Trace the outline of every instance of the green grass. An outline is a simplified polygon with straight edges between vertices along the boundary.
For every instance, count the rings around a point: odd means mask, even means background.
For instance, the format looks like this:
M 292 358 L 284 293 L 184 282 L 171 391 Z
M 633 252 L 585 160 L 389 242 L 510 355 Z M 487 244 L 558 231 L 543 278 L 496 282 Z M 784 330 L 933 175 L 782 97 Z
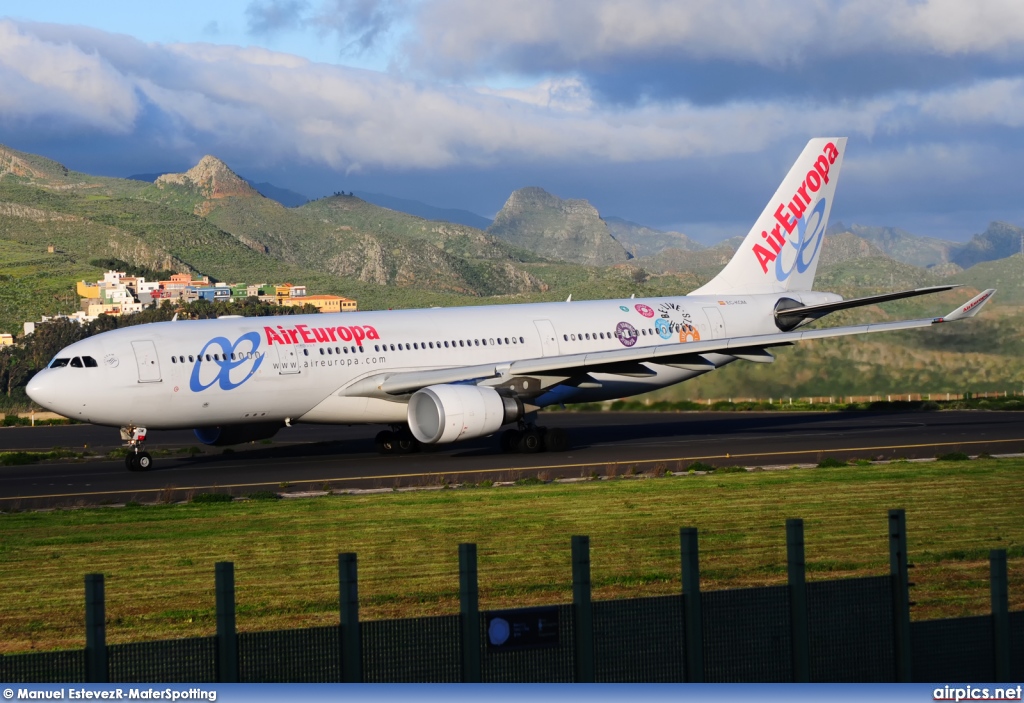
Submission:
M 988 549 L 1009 550 L 1011 608 L 1024 607 L 1024 528 L 1016 502 L 1005 498 L 1024 492 L 1024 460 L 912 463 L 765 472 L 674 476 L 663 478 L 335 496 L 310 499 L 86 509 L 0 515 L 0 652 L 83 646 L 83 574 L 105 573 L 110 642 L 206 635 L 214 632 L 214 563 L 225 560 L 235 562 L 240 630 L 259 630 L 337 623 L 337 553 L 358 553 L 362 618 L 372 619 L 458 612 L 458 543 L 478 544 L 481 607 L 492 608 L 571 601 L 570 534 L 590 535 L 595 599 L 647 596 L 679 592 L 678 531 L 682 525 L 700 529 L 702 588 L 710 590 L 785 583 L 785 519 L 798 516 L 805 519 L 808 571 L 813 580 L 888 573 L 887 508 L 906 508 L 913 575 L 913 618 L 934 618 L 987 612 Z

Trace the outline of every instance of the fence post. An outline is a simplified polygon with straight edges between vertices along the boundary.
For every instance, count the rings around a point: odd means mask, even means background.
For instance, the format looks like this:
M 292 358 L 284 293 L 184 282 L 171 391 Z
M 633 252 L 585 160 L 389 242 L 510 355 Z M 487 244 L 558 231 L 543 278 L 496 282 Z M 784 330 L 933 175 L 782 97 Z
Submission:
M 895 509 L 889 511 L 890 573 L 892 584 L 894 626 L 893 630 L 896 678 L 898 682 L 908 682 L 912 680 L 910 640 L 910 611 L 906 527 L 905 509 Z
M 810 682 L 810 661 L 805 559 L 804 526 L 802 519 L 788 519 L 786 523 L 788 575 L 792 653 L 793 681 L 798 682 Z
M 683 597 L 687 682 L 704 683 L 703 643 L 703 629 L 699 570 L 698 537 L 697 528 L 680 528 L 680 541 Z
M 995 660 L 995 682 L 1010 682 L 1010 639 L 1008 591 L 1007 554 L 1005 549 L 990 551 L 990 572 L 991 606 L 993 622 L 993 649 Z
M 362 667 L 358 596 L 357 558 L 355 553 L 341 553 L 339 557 L 340 625 L 341 633 L 342 678 L 345 683 L 362 683 Z
M 459 545 L 460 602 L 461 619 L 462 681 L 469 683 L 481 683 L 481 655 L 477 555 L 476 544 L 464 543 Z
M 575 680 L 579 683 L 593 683 L 595 678 L 593 628 L 591 592 L 590 546 L 588 536 L 573 536 L 571 540 L 572 552 L 573 592 L 575 633 Z
M 238 651 L 236 621 L 234 570 L 232 562 L 216 562 L 215 567 L 216 619 L 217 625 L 217 680 L 221 683 L 237 683 L 239 678 Z
M 85 580 L 86 668 L 86 681 L 90 683 L 108 683 L 109 675 L 105 630 L 105 598 L 104 575 L 95 573 L 85 575 Z

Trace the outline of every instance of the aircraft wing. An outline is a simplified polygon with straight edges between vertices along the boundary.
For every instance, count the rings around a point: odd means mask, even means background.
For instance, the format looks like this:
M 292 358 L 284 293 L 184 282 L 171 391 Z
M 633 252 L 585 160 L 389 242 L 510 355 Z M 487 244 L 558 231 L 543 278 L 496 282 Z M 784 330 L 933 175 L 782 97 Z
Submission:
M 642 361 L 691 369 L 709 369 L 714 366 L 702 354 L 723 354 L 754 362 L 773 360 L 767 348 L 790 345 L 802 341 L 861 334 L 921 328 L 975 316 L 996 291 L 989 288 L 945 316 L 931 318 L 727 338 L 680 343 L 529 359 L 504 363 L 382 374 L 366 378 L 341 392 L 345 395 L 402 395 L 434 384 L 475 382 L 535 375 L 544 375 L 568 377 L 591 372 L 638 376 L 645 375 Z

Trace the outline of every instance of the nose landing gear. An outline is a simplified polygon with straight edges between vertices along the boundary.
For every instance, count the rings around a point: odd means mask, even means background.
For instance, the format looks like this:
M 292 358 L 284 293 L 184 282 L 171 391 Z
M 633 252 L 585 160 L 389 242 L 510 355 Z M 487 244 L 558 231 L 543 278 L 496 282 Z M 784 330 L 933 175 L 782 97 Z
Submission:
M 151 455 L 142 449 L 142 444 L 146 438 L 146 428 L 129 426 L 130 427 L 122 427 L 120 431 L 122 440 L 127 442 L 128 452 L 125 457 L 126 468 L 130 471 L 147 471 L 152 467 L 153 461 Z

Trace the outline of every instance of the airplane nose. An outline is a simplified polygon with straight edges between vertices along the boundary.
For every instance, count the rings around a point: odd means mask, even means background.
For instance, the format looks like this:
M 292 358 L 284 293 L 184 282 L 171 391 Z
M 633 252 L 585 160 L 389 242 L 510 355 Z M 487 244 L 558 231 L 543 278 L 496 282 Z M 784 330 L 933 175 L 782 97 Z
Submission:
M 52 373 L 48 373 L 48 370 L 43 370 L 35 375 L 29 382 L 26 387 L 26 393 L 33 401 L 44 408 L 51 409 L 55 397 Z

